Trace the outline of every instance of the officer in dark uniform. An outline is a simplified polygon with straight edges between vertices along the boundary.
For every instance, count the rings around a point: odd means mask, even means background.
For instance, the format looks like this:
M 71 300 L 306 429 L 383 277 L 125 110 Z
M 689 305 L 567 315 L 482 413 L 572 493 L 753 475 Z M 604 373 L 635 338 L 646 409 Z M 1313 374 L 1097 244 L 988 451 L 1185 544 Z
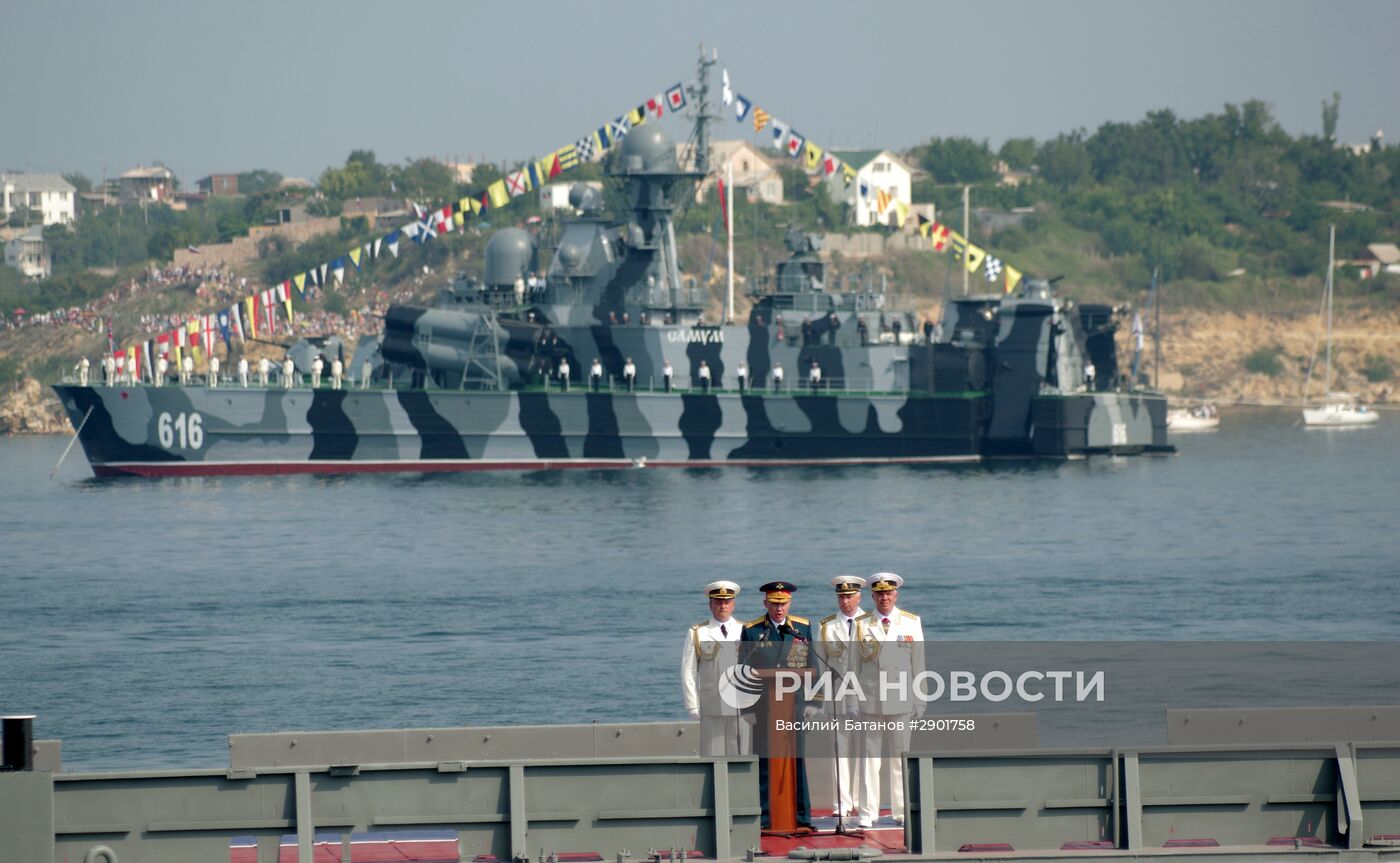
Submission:
M 741 632 L 740 661 L 757 668 L 817 668 L 812 651 L 812 627 L 807 619 L 789 614 L 791 596 L 798 588 L 787 581 L 774 581 L 761 586 L 766 612 L 763 616 L 747 622 Z M 800 827 L 811 827 L 810 805 L 801 745 L 802 739 L 799 735 L 795 769 L 797 782 L 797 822 Z M 768 758 L 759 761 L 760 801 L 763 827 L 771 824 L 768 808 Z M 756 709 L 755 748 L 771 726 L 771 721 L 765 714 L 765 701 L 760 701 Z M 800 703 L 796 718 L 801 720 L 805 711 Z

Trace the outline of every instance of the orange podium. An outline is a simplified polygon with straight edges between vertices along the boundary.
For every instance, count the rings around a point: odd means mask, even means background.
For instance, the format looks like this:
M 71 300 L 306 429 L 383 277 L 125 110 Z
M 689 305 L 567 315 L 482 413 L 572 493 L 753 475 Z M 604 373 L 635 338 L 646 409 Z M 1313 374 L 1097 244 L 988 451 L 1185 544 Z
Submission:
M 797 819 L 798 807 L 799 779 L 798 771 L 802 769 L 799 748 L 799 732 L 779 729 L 779 723 L 790 723 L 799 720 L 798 706 L 801 702 L 801 693 L 788 693 L 784 699 L 777 699 L 775 680 L 779 672 L 802 675 L 803 687 L 807 685 L 811 670 L 806 668 L 759 668 L 754 671 L 764 682 L 764 692 L 758 717 L 765 727 L 760 733 L 766 743 L 767 783 L 769 830 L 778 833 L 794 833 L 800 829 Z

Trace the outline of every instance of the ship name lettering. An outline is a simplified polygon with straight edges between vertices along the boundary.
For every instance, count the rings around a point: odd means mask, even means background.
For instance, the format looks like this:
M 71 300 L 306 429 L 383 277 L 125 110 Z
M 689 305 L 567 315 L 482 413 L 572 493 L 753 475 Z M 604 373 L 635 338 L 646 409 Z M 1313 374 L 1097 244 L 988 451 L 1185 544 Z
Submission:
M 724 339 L 722 330 L 715 329 L 670 330 L 667 335 L 668 341 L 672 343 L 689 343 L 708 344 L 723 343 Z

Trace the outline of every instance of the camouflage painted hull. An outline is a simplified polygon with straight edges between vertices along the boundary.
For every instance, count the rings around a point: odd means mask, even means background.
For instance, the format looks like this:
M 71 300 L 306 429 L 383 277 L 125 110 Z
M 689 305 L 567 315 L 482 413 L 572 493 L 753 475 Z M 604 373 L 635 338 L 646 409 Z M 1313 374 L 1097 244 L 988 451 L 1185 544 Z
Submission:
M 594 393 L 589 392 L 400 390 L 260 389 L 188 387 L 87 387 L 55 385 L 96 475 L 175 475 L 325 472 L 434 471 L 720 465 L 973 461 L 979 458 L 986 397 L 873 395 Z

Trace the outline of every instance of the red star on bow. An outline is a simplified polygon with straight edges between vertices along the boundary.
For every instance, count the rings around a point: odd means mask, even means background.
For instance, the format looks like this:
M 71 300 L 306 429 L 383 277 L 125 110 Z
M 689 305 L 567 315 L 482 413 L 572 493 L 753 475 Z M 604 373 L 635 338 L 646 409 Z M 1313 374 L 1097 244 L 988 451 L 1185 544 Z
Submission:
M 129 392 L 123 390 L 120 394 L 122 399 L 125 400 L 129 398 Z

